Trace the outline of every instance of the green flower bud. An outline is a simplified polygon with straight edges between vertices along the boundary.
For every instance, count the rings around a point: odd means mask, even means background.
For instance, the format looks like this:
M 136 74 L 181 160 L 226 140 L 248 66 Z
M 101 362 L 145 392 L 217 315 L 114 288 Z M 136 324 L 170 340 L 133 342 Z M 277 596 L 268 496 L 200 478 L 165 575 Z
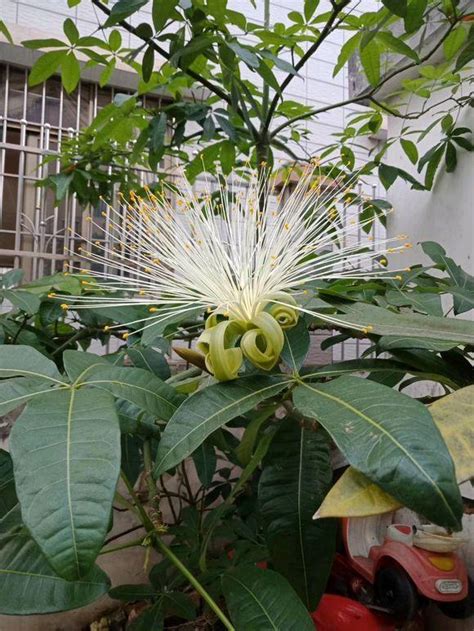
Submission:
M 248 331 L 243 335 L 240 346 L 244 355 L 256 366 L 264 370 L 271 370 L 278 361 L 282 349 L 284 344 L 284 335 L 281 327 L 274 317 L 266 312 L 262 312 L 253 318 L 251 324 L 257 327 Z
M 282 329 L 289 329 L 293 327 L 297 324 L 299 316 L 298 311 L 294 308 L 297 304 L 296 300 L 289 294 L 282 293 L 280 294 L 276 294 L 271 297 L 281 303 L 286 303 L 284 304 L 277 304 L 273 303 L 268 309 L 268 313 L 274 317 Z

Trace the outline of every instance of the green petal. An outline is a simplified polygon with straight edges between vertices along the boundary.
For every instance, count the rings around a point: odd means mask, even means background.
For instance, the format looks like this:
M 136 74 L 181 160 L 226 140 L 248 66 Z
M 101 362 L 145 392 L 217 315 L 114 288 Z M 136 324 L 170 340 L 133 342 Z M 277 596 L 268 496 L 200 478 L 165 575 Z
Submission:
M 276 294 L 271 298 L 286 304 L 274 304 L 268 309 L 268 313 L 276 320 L 282 329 L 289 329 L 293 327 L 297 324 L 299 316 L 298 311 L 294 308 L 297 304 L 296 300 L 288 294 L 280 293 L 282 294 Z
M 209 350 L 206 357 L 206 365 L 218 380 L 225 381 L 237 378 L 239 370 L 243 360 L 242 351 L 238 348 L 235 345 L 245 329 L 239 321 L 229 321 L 228 320 L 219 323 L 215 326 L 204 331 L 200 338 L 205 337 L 204 341 L 200 341 L 198 348 L 202 349 L 207 343 Z
M 245 356 L 256 366 L 264 370 L 271 370 L 277 363 L 284 344 L 284 335 L 281 327 L 275 318 L 266 312 L 262 312 L 252 319 L 252 324 L 258 327 L 246 332 L 243 336 L 241 342 L 241 349 Z

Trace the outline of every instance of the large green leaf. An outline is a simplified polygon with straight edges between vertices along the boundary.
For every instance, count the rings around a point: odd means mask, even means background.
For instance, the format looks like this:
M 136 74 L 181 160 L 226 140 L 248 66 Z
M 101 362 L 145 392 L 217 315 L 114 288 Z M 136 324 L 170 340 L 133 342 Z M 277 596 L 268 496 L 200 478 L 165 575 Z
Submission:
M 301 601 L 288 582 L 279 574 L 271 570 L 264 570 L 251 566 L 244 566 L 224 575 L 222 582 L 224 594 L 232 622 L 235 626 L 236 631 L 287 631 L 291 630 L 300 631 L 314 631 L 314 624 Z
M 324 431 L 304 428 L 295 420 L 290 418 L 283 421 L 272 442 L 264 462 L 264 468 L 260 479 L 258 495 L 261 515 L 265 526 L 266 538 L 274 569 L 284 575 L 310 611 L 314 610 L 324 590 L 332 563 L 335 549 L 336 524 L 333 520 L 316 521 L 312 519 L 315 508 L 319 506 L 330 487 L 332 479 L 328 438 Z
M 171 375 L 168 364 L 163 354 L 149 347 L 141 346 L 137 346 L 128 347 L 127 354 L 128 356 L 135 367 L 145 369 L 153 373 L 162 380 L 168 379 Z
M 287 366 L 294 372 L 298 372 L 302 365 L 307 355 L 310 344 L 310 336 L 307 325 L 304 319 L 300 318 L 296 326 L 288 330 L 284 331 L 285 342 L 281 353 L 281 357 Z
M 24 376 L 52 381 L 58 383 L 63 383 L 62 378 L 55 364 L 31 346 L 21 345 L 9 346 L 11 345 L 0 345 L 0 377 Z
M 51 382 L 46 382 L 42 380 L 19 377 L 20 378 L 13 378 L 0 381 L 0 415 L 3 415 L 14 409 L 31 398 L 49 392 L 52 386 Z
M 326 429 L 351 464 L 405 505 L 423 514 L 435 523 L 459 530 L 462 513 L 462 503 L 454 472 L 454 466 L 446 446 L 429 412 L 422 403 L 382 385 L 366 379 L 345 376 L 324 384 L 303 384 L 294 391 L 294 403 L 304 415 L 318 420 Z
M 182 395 L 178 394 L 172 387 L 143 369 L 111 366 L 99 366 L 87 372 L 84 383 L 109 391 L 116 397 L 133 403 L 151 414 L 164 420 L 168 420 L 176 411 L 184 399 Z
M 433 418 L 445 441 L 454 461 L 457 481 L 461 483 L 474 477 L 474 461 L 472 455 L 474 451 L 474 386 L 468 386 L 436 401 L 429 408 Z M 317 513 L 317 517 L 359 517 L 383 513 L 394 510 L 399 507 L 400 503 L 361 473 L 352 467 L 349 467 L 329 492 Z
M 89 389 L 71 389 L 51 392 L 31 401 L 13 427 L 10 443 L 15 472 L 16 487 L 24 522 L 56 572 L 68 580 L 79 580 L 89 571 L 102 545 L 106 534 L 120 467 L 120 430 L 113 399 L 108 393 Z
M 441 340 L 437 339 L 409 337 L 403 336 L 384 336 L 378 341 L 378 345 L 381 350 L 404 349 L 421 349 L 437 351 L 444 351 L 449 350 L 458 346 L 458 342 L 454 341 Z
M 103 356 L 100 356 L 90 353 L 72 350 L 66 350 L 63 354 L 63 359 L 64 367 L 70 379 L 74 382 L 76 381 L 81 382 L 85 380 L 92 370 L 93 368 L 103 366 L 111 366 Z
M 15 490 L 15 486 L 13 472 L 13 464 L 9 453 L 0 449 L 0 519 L 12 509 L 18 502 Z
M 246 412 L 262 401 L 280 392 L 286 386 L 286 381 L 280 378 L 260 377 L 245 377 L 232 382 L 220 383 L 206 388 L 194 394 L 185 401 L 167 424 L 158 448 L 155 473 L 157 476 L 179 463 L 197 449 L 207 436 L 237 416 Z
M 363 303 L 357 303 L 349 305 L 344 305 L 343 310 L 345 314 L 344 319 L 352 324 L 367 327 L 371 327 L 374 334 L 381 335 L 411 337 L 420 338 L 424 337 L 441 340 L 456 341 L 463 343 L 474 344 L 474 322 L 456 318 L 445 318 L 415 314 L 399 314 L 383 308 Z
M 51 613 L 83 607 L 106 593 L 109 587 L 109 580 L 105 573 L 96 566 L 78 581 L 67 581 L 56 574 L 49 565 L 45 557 L 22 523 L 18 504 L 0 520 L 0 613 L 10 615 L 27 615 Z

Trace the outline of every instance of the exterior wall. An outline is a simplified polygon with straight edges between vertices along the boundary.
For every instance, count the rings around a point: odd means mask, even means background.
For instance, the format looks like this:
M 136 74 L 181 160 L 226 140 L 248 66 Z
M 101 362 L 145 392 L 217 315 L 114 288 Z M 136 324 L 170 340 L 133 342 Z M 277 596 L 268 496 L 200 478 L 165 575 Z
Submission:
M 443 169 L 438 175 L 432 192 L 412 191 L 404 181 L 397 179 L 386 195 L 394 207 L 394 212 L 388 219 L 388 232 L 390 236 L 400 233 L 407 233 L 414 244 L 428 240 L 439 242 L 450 256 L 470 274 L 474 274 L 474 155 L 459 148 L 457 169 L 452 173 L 446 173 Z M 400 167 L 412 173 L 416 177 L 420 178 L 397 142 L 390 149 L 387 156 L 387 162 Z M 456 125 L 474 129 L 474 111 L 470 108 L 466 108 Z M 417 147 L 421 156 L 440 139 L 433 130 Z M 420 247 L 416 247 L 406 255 L 408 264 L 419 262 L 429 263 L 429 259 L 424 256 Z M 404 120 L 389 116 L 388 125 L 388 137 L 398 136 Z M 414 123 L 414 128 L 422 130 L 432 122 L 436 114 L 432 111 Z M 413 98 L 411 106 L 411 111 L 418 111 L 421 106 L 420 98 Z M 442 100 L 450 94 L 436 93 L 436 100 Z

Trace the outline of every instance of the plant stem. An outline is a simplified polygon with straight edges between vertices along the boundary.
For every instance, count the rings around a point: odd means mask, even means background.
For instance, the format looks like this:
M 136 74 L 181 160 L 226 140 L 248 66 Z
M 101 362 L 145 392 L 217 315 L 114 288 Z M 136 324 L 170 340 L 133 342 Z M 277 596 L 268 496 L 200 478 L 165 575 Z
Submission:
M 112 546 L 101 551 L 100 555 L 111 553 L 125 549 L 142 545 L 143 541 L 143 537 L 139 539 L 137 539 L 123 544 L 115 545 L 117 546 Z
M 235 631 L 235 628 L 214 600 L 201 584 L 172 551 L 157 535 L 155 539 L 158 547 L 163 554 L 170 559 L 177 569 L 182 573 L 210 607 L 229 631 Z

